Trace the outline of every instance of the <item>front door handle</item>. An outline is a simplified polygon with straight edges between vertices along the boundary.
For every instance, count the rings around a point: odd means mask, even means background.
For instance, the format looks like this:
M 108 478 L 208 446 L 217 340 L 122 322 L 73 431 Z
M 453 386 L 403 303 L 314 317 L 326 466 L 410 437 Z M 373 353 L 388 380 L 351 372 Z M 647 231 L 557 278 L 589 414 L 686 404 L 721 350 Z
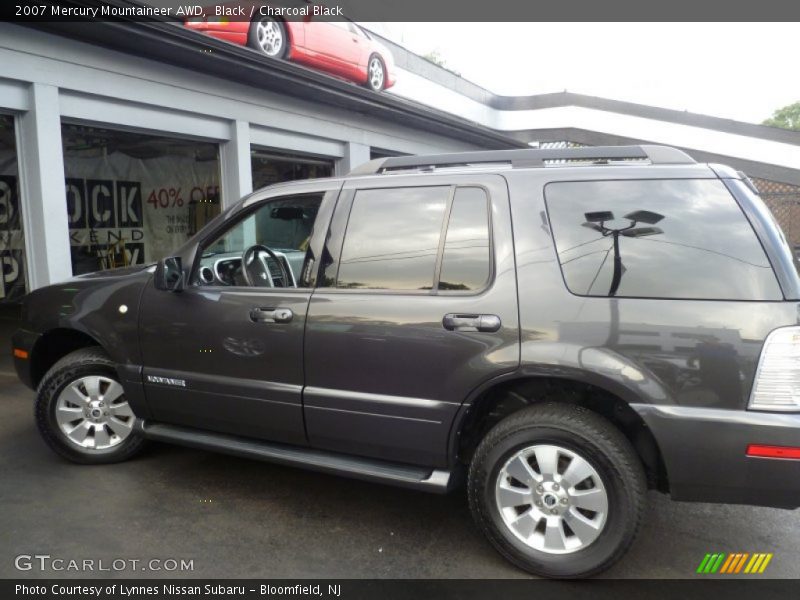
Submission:
M 274 323 L 289 323 L 293 318 L 293 313 L 291 309 L 287 308 L 255 308 L 250 311 L 250 319 L 255 322 Z
M 501 320 L 497 315 L 487 314 L 467 314 L 449 313 L 443 316 L 442 323 L 445 329 L 453 331 L 497 332 L 501 326 Z

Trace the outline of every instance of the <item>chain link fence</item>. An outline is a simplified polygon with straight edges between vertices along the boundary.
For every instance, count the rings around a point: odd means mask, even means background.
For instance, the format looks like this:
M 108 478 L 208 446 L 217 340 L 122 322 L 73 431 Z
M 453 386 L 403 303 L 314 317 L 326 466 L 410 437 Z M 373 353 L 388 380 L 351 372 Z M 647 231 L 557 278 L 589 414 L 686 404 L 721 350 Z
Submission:
M 789 243 L 795 251 L 800 250 L 800 187 L 788 184 L 757 178 L 751 178 L 765 204 L 769 207 L 785 234 Z

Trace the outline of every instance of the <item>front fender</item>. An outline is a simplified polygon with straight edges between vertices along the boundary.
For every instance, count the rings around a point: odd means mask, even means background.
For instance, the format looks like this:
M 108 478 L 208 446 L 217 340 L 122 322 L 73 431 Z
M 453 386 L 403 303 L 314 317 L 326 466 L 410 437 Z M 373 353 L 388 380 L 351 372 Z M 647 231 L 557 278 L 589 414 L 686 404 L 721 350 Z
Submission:
M 34 354 L 39 344 L 45 343 L 47 334 L 58 329 L 77 331 L 95 340 L 118 365 L 141 365 L 141 358 L 138 340 L 138 322 L 142 292 L 153 276 L 153 268 L 124 269 L 74 278 L 66 282 L 41 288 L 28 295 L 23 302 L 23 330 L 42 336 L 33 348 Z

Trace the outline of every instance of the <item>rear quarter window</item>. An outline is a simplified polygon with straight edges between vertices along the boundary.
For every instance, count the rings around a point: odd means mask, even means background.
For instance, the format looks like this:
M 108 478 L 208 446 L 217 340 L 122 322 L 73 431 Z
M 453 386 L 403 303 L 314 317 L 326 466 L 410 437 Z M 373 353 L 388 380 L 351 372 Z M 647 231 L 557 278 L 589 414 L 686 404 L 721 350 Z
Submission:
M 735 200 L 721 181 L 712 179 L 695 180 L 678 179 L 674 180 L 640 180 L 557 182 L 548 184 L 544 190 L 549 221 L 560 265 L 566 285 L 573 294 L 587 296 L 739 300 L 782 300 L 782 293 L 767 257 L 753 229 Z

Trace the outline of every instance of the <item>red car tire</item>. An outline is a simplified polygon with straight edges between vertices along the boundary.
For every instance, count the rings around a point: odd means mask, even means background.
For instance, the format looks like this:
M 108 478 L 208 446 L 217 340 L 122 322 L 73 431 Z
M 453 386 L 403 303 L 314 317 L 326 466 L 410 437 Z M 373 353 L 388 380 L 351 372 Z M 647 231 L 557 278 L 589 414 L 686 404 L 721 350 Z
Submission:
M 378 92 L 384 89 L 386 85 L 386 67 L 382 58 L 377 54 L 372 54 L 369 59 L 367 65 L 367 76 L 366 87 L 374 91 Z
M 290 43 L 285 25 L 280 21 L 271 17 L 263 17 L 250 23 L 248 34 L 248 46 L 271 58 L 277 58 L 281 59 L 287 56 Z

